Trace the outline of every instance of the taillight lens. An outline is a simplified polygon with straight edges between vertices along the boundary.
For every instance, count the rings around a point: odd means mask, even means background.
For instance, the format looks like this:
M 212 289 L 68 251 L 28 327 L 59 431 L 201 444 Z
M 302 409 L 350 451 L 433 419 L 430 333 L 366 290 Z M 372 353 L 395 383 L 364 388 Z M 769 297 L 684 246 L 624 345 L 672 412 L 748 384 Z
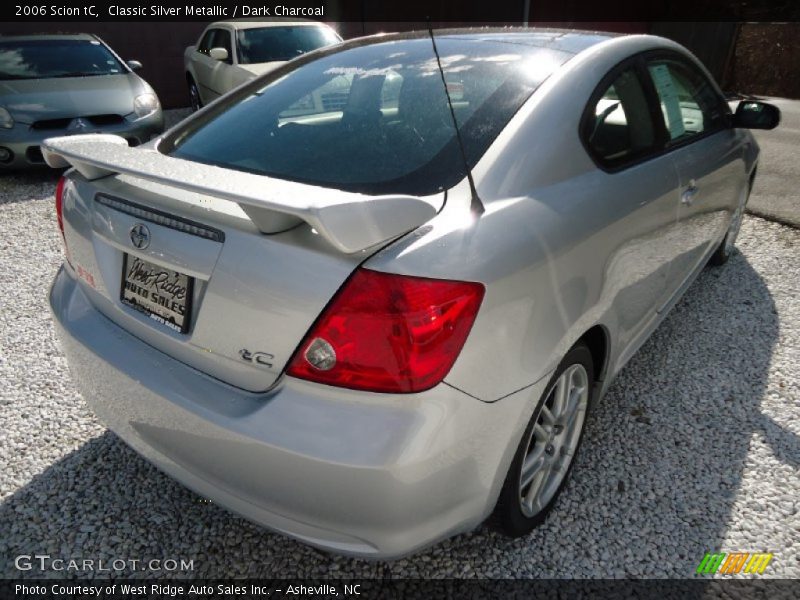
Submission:
M 55 205 L 59 229 L 63 239 L 64 235 L 63 214 L 63 198 L 66 178 L 62 176 L 57 183 L 55 194 Z
M 447 375 L 461 350 L 475 319 L 484 294 L 484 287 L 480 283 L 421 278 L 359 269 L 354 273 L 320 317 L 290 362 L 287 372 L 291 376 L 335 386 L 380 392 L 420 392 L 435 386 Z

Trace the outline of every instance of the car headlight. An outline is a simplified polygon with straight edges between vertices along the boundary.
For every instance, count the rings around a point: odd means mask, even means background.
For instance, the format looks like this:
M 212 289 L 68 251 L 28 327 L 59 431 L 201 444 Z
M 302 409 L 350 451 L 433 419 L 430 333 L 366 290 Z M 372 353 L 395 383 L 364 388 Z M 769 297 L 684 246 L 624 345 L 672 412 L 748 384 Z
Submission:
M 151 93 L 147 93 L 137 96 L 134 100 L 134 111 L 137 116 L 141 118 L 149 115 L 159 109 L 159 102 L 155 94 Z
M 14 120 L 8 110 L 4 108 L 0 107 L 0 128 L 11 129 L 14 125 Z

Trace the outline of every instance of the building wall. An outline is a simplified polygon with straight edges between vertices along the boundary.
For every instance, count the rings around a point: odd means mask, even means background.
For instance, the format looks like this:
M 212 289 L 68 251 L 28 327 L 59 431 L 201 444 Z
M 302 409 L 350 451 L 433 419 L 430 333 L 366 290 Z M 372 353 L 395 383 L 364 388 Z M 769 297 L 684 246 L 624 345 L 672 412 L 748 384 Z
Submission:
M 671 39 L 681 44 L 692 51 L 711 73 L 723 89 L 727 89 L 725 78 L 735 43 L 737 30 L 737 24 L 733 22 L 659 22 L 652 25 L 650 29 L 650 33 Z
M 740 26 L 737 40 L 726 78 L 727 90 L 748 94 L 800 99 L 800 23 L 745 23 Z

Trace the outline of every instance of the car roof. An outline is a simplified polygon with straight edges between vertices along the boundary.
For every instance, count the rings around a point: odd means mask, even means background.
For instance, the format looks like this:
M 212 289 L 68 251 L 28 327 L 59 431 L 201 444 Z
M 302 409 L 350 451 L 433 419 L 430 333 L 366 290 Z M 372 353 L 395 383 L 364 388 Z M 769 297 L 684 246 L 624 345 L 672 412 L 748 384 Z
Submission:
M 327 26 L 326 24 L 318 21 L 309 20 L 265 19 L 231 19 L 227 20 L 217 21 L 210 24 L 208 28 L 217 26 L 226 25 L 238 30 L 243 29 L 264 28 L 286 26 Z
M 0 42 L 7 41 L 32 41 L 55 40 L 75 40 L 98 41 L 97 37 L 91 34 L 83 33 L 56 33 L 54 34 L 43 34 L 21 35 L 11 34 L 13 35 L 0 35 Z
M 473 27 L 469 28 L 433 29 L 434 36 L 438 39 L 446 38 L 482 42 L 491 42 L 513 44 L 534 48 L 547 49 L 570 54 L 577 54 L 590 47 L 624 34 L 595 31 L 530 27 Z M 429 34 L 427 30 L 409 32 L 382 34 L 361 39 L 367 44 L 367 40 L 377 42 L 427 37 Z

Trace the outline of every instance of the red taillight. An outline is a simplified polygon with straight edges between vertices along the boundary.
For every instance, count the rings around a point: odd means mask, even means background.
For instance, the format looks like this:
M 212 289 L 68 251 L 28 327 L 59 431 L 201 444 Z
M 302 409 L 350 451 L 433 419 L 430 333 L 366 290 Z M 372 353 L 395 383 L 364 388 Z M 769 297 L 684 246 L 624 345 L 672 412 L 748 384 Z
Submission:
M 428 389 L 439 383 L 449 371 L 461 350 L 474 321 L 484 294 L 484 286 L 479 283 L 421 278 L 360 269 L 355 272 L 314 325 L 290 362 L 287 373 L 292 376 L 321 383 L 354 389 L 384 392 L 416 392 Z
M 63 214 L 63 196 L 66 179 L 62 175 L 57 184 L 55 194 L 55 205 L 59 229 L 63 239 L 64 235 Z

